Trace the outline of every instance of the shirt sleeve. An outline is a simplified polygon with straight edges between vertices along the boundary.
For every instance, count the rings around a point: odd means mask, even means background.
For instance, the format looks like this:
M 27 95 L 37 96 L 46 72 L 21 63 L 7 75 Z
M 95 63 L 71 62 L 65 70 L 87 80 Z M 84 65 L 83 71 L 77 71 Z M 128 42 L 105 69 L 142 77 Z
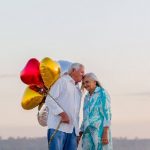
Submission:
M 46 98 L 46 104 L 48 107 L 50 112 L 54 114 L 55 115 L 57 115 L 65 111 L 60 107 L 59 103 L 59 99 L 61 95 L 62 88 L 63 84 L 62 86 L 63 83 L 61 79 L 58 79 L 55 83 L 51 88 L 49 92 L 48 93 L 47 97 Z
M 111 123 L 111 111 L 110 102 L 110 98 L 108 94 L 104 89 L 102 92 L 102 106 L 104 117 L 104 122 L 103 127 L 109 127 Z

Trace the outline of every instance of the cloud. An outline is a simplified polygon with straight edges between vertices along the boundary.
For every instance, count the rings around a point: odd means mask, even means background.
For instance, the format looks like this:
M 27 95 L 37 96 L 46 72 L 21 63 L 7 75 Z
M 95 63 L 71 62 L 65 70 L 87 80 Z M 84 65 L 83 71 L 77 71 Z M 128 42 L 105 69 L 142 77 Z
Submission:
M 137 92 L 122 94 L 125 96 L 150 96 L 150 92 L 146 91 L 144 92 Z
M 17 74 L 0 74 L 0 78 L 12 78 L 17 77 Z
M 146 91 L 142 92 L 135 92 L 121 93 L 113 94 L 111 95 L 117 96 L 121 97 L 119 96 L 123 97 L 122 96 L 126 97 L 127 96 L 128 97 L 129 96 L 133 97 L 131 96 L 135 97 L 133 96 L 141 96 L 139 97 L 145 96 L 150 97 L 150 91 Z

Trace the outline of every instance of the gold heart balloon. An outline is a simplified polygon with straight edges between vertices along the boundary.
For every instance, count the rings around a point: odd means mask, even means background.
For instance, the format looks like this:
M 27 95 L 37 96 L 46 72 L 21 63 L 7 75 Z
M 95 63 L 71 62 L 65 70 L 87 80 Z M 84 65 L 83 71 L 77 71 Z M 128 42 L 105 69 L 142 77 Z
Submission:
M 43 59 L 42 60 L 40 63 L 40 71 L 42 78 L 43 81 L 45 86 L 49 89 L 54 82 L 59 78 L 60 74 L 60 65 L 55 61 L 47 57 Z
M 40 94 L 39 91 L 41 90 L 48 91 L 54 82 L 59 78 L 60 74 L 60 65 L 58 63 L 47 57 L 43 59 L 42 60 L 39 65 L 39 71 L 42 78 L 42 83 L 43 81 L 44 85 L 43 87 L 38 85 L 39 84 L 35 85 L 29 84 L 29 85 L 25 90 L 22 100 L 21 104 L 24 109 L 28 110 L 32 109 L 37 106 L 42 104 L 46 93 Z M 28 77 L 27 80 L 29 80 Z M 35 68 L 30 68 L 33 69 Z M 34 75 L 33 78 L 34 80 Z M 32 67 L 34 67 L 33 65 Z
M 25 90 L 22 100 L 21 104 L 24 109 L 28 110 L 32 109 L 37 106 L 41 103 L 44 97 L 44 95 L 42 95 L 39 93 L 33 90 L 28 86 Z

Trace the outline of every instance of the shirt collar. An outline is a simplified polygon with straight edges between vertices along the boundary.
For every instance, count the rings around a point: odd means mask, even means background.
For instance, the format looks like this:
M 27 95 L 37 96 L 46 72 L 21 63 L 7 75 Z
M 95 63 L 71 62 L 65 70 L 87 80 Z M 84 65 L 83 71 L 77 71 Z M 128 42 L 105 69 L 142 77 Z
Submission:
M 101 87 L 97 86 L 96 87 L 92 95 L 100 91 Z M 89 93 L 88 91 L 88 95 L 91 95 Z
M 96 93 L 100 91 L 101 87 L 97 86 L 95 89 L 94 93 Z
M 67 74 L 65 75 L 68 81 L 69 80 L 74 86 L 75 84 L 75 86 L 80 92 L 80 87 L 78 82 L 76 85 L 74 79 L 69 75 Z
M 75 81 L 74 80 L 71 76 L 67 74 L 68 75 L 65 75 L 68 80 L 75 85 Z

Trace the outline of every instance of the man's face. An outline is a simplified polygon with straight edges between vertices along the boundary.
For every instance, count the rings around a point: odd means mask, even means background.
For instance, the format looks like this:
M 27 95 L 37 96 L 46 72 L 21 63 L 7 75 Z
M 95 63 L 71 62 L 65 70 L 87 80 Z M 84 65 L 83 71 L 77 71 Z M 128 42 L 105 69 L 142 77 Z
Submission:
M 80 67 L 78 70 L 74 70 L 73 74 L 75 74 L 73 76 L 75 77 L 73 77 L 76 83 L 81 82 L 84 75 L 84 67 Z

